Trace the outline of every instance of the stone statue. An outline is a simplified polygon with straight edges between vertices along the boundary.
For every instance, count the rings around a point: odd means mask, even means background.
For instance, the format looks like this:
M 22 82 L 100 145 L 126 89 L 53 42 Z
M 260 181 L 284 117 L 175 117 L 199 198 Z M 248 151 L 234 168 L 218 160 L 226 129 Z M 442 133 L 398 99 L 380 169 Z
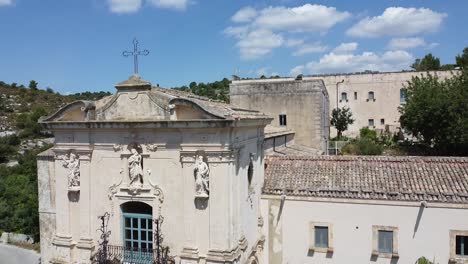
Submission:
M 143 176 L 142 161 L 142 157 L 135 148 L 132 148 L 131 151 L 132 155 L 128 158 L 129 168 L 130 186 L 135 187 L 140 187 L 143 183 Z
M 196 162 L 196 166 L 194 170 L 195 178 L 195 184 L 196 196 L 199 197 L 208 197 L 209 191 L 209 172 L 210 174 L 209 168 L 206 162 L 203 161 L 203 156 L 199 155 L 197 158 Z
M 79 168 L 80 164 L 79 160 L 76 154 L 72 153 L 70 153 L 67 158 L 65 154 L 62 158 L 64 167 L 68 168 L 68 186 L 69 188 L 78 187 L 80 186 L 80 172 Z

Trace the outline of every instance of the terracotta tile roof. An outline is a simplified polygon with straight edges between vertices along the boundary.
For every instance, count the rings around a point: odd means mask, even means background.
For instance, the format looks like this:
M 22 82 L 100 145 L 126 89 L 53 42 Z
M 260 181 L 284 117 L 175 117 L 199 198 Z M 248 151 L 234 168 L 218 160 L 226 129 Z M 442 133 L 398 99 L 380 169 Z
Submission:
M 279 194 L 286 193 L 287 195 L 338 198 L 384 200 L 445 202 L 452 203 L 463 203 L 468 204 L 468 157 L 412 157 L 348 156 L 270 156 L 266 160 L 264 194 Z

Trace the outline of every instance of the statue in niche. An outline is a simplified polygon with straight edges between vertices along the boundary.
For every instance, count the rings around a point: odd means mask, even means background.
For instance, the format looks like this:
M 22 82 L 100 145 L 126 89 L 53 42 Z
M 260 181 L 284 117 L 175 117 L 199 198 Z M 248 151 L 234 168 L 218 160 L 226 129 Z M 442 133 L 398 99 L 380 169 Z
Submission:
M 196 196 L 199 197 L 208 197 L 209 191 L 209 172 L 210 174 L 209 168 L 206 162 L 204 162 L 203 157 L 202 155 L 198 155 L 197 159 L 196 160 L 196 166 L 194 170 L 195 178 L 195 186 Z
M 143 184 L 143 170 L 142 157 L 139 152 L 135 148 L 131 148 L 131 152 L 132 154 L 128 159 L 129 168 L 130 186 L 133 187 L 141 187 Z
M 80 172 L 79 168 L 80 164 L 79 160 L 76 154 L 74 153 L 70 153 L 67 158 L 67 156 L 66 155 L 62 156 L 63 164 L 64 167 L 68 168 L 68 187 L 71 188 L 76 188 L 80 186 Z

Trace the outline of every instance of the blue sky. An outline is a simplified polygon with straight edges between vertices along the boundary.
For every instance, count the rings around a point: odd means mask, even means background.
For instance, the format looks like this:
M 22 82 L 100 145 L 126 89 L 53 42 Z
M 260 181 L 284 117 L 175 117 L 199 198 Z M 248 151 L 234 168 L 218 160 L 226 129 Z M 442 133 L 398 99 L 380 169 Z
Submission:
M 141 48 L 150 50 L 150 56 L 140 58 L 140 73 L 143 78 L 164 87 L 172 87 L 195 82 L 211 82 L 236 74 L 242 77 L 258 77 L 262 74 L 288 76 L 302 74 L 349 72 L 368 70 L 389 71 L 407 69 L 414 60 L 430 52 L 441 59 L 442 63 L 453 63 L 455 55 L 468 45 L 467 19 L 468 1 L 463 0 L 365 1 L 310 1 L 288 0 L 266 1 L 228 0 L 0 0 L 0 80 L 10 83 L 15 82 L 27 85 L 31 79 L 38 81 L 40 87 L 50 87 L 62 93 L 72 93 L 84 91 L 114 91 L 113 85 L 133 74 L 133 60 L 121 56 L 122 51 L 132 49 L 132 38 L 138 37 Z

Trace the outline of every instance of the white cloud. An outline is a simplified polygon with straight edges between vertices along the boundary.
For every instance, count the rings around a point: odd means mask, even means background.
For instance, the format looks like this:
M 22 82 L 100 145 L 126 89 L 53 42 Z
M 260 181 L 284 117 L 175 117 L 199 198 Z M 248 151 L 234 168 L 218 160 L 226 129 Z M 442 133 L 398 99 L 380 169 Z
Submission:
M 14 4 L 14 0 L 0 0 L 0 7 L 3 6 L 7 6 L 12 5 Z
M 284 30 L 296 32 L 323 32 L 329 29 L 338 23 L 350 17 L 350 13 L 337 11 L 335 7 L 329 7 L 321 5 L 317 5 L 305 4 L 306 5 L 290 8 L 281 6 L 279 7 L 269 7 L 260 11 L 259 17 L 255 19 L 254 23 L 259 27 L 266 28 L 273 30 Z
M 142 3 L 142 0 L 108 0 L 108 2 L 111 12 L 116 13 L 134 13 L 138 11 L 141 7 Z M 2 0 L 0 0 L 0 1 L 4 1 Z
M 305 66 L 301 65 L 295 67 L 290 71 L 290 75 L 295 77 L 296 76 L 303 73 L 303 72 L 305 68 Z
M 405 50 L 414 48 L 418 47 L 422 47 L 426 49 L 432 49 L 438 46 L 440 44 L 438 43 L 426 43 L 424 39 L 415 37 L 416 38 L 395 38 L 391 39 L 388 45 L 387 44 L 388 49 L 393 50 Z
M 308 44 L 304 44 L 299 46 L 296 51 L 293 52 L 293 56 L 300 56 L 312 53 L 318 53 L 325 52 L 328 48 L 327 46 L 323 45 L 319 42 L 315 42 L 317 43 Z
M 256 75 L 260 77 L 260 76 L 264 75 L 262 76 L 268 76 L 268 72 L 271 67 L 265 67 L 258 69 L 255 73 Z
M 14 1 L 13 3 L 13 0 L 0 0 L 0 6 L 6 6 L 13 5 Z
M 409 49 L 422 46 L 426 46 L 426 42 L 421 38 L 413 37 L 415 38 L 395 38 L 391 39 L 388 45 L 388 48 L 393 50 L 398 49 Z
M 140 10 L 143 4 L 143 0 L 107 0 L 109 7 L 111 12 L 116 13 L 134 13 Z M 164 8 L 180 10 L 185 10 L 188 4 L 189 4 L 189 0 L 145 0 L 150 4 L 156 7 L 160 8 Z M 9 1 L 7 0 L 0 0 L 0 1 Z
M 255 59 L 263 56 L 268 54 L 274 49 L 279 47 L 283 45 L 284 41 L 283 37 L 268 30 L 260 29 L 262 30 L 251 31 L 239 40 L 237 45 L 240 49 L 241 58 L 246 59 Z
M 237 38 L 243 38 L 248 32 L 248 27 L 246 26 L 239 26 L 235 27 L 229 27 L 224 30 L 224 33 L 229 36 Z
M 149 0 L 153 5 L 157 7 L 164 8 L 180 10 L 185 10 L 188 4 L 189 4 L 189 0 Z
M 268 54 L 273 50 L 280 47 L 284 47 L 295 48 L 294 56 L 317 52 L 324 52 L 326 47 L 317 43 L 313 44 L 305 44 L 304 38 L 295 36 L 299 33 L 309 33 L 313 32 L 322 34 L 338 23 L 350 17 L 350 13 L 338 11 L 336 8 L 319 5 L 306 4 L 304 5 L 290 8 L 281 6 L 273 7 L 269 7 L 259 10 L 253 8 L 248 6 L 241 9 L 232 16 L 231 20 L 238 23 L 244 23 L 239 26 L 231 26 L 226 28 L 223 32 L 227 35 L 239 39 L 236 45 L 240 51 L 241 58 L 246 59 L 256 59 Z
M 336 47 L 333 51 L 334 53 L 339 54 L 343 54 L 350 53 L 354 52 L 357 48 L 358 47 L 358 43 L 354 42 L 349 42 L 351 43 L 343 43 Z
M 253 8 L 249 6 L 248 6 L 246 7 L 245 7 L 236 12 L 231 18 L 232 21 L 237 22 L 249 22 L 257 15 L 257 11 Z
M 347 31 L 347 34 L 356 37 L 369 37 L 392 36 L 410 36 L 422 33 L 433 32 L 438 31 L 443 21 L 447 14 L 443 13 L 439 13 L 426 8 L 419 8 L 389 7 L 384 11 L 382 15 L 373 17 L 367 17 L 361 20 Z
M 285 43 L 285 46 L 288 47 L 296 47 L 301 45 L 305 42 L 304 41 L 303 39 L 297 39 L 292 38 L 288 39 Z
M 373 52 L 364 52 L 360 54 L 354 54 L 349 48 L 345 54 L 343 47 L 348 46 L 348 47 L 355 46 L 357 49 L 357 45 L 344 45 L 342 44 L 333 51 L 323 56 L 317 61 L 310 62 L 305 65 L 300 65 L 293 68 L 290 72 L 293 76 L 299 73 L 317 74 L 322 73 L 339 73 L 360 72 L 368 70 L 377 71 L 396 71 L 409 68 L 409 65 L 414 61 L 414 57 L 409 53 L 402 50 L 388 51 L 382 54 L 378 54 Z M 341 51 L 343 53 L 336 53 L 335 50 Z
M 426 45 L 425 49 L 432 49 L 440 45 L 441 44 L 437 43 L 433 42 L 435 43 L 431 43 L 427 45 Z

